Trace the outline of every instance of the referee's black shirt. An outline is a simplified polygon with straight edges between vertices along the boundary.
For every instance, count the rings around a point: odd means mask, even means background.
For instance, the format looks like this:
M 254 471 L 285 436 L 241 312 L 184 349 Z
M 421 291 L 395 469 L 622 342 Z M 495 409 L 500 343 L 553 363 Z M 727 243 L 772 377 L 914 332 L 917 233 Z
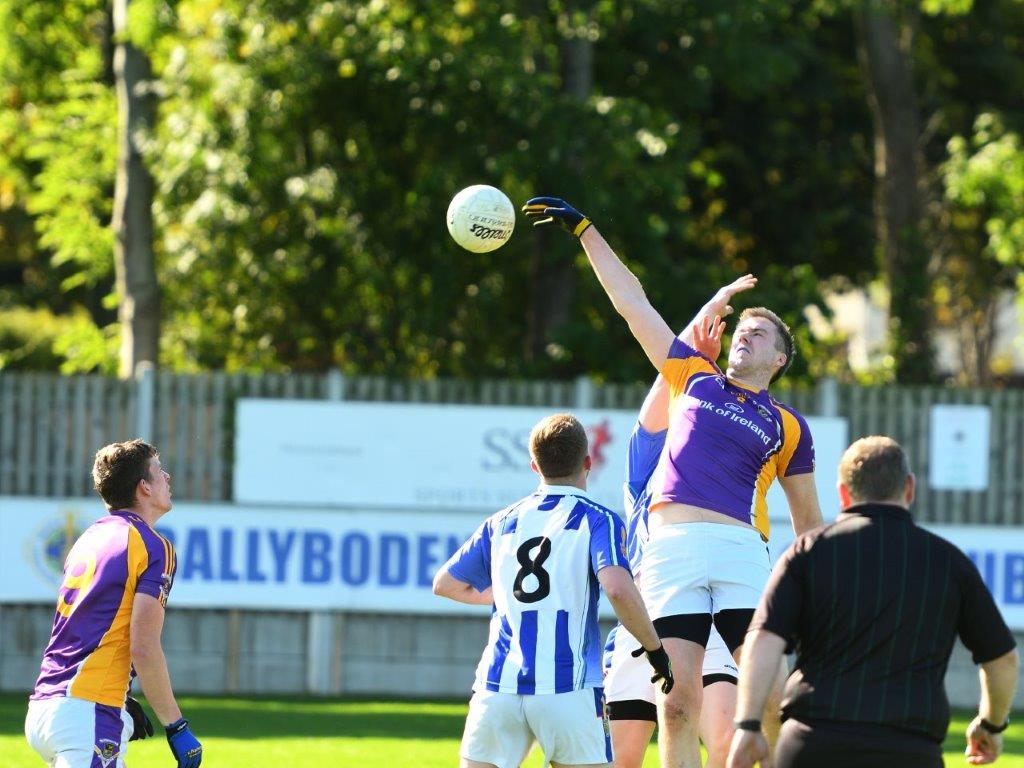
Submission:
M 915 525 L 906 509 L 890 504 L 859 504 L 846 509 L 834 523 L 799 536 L 777 563 L 750 629 L 766 629 L 784 638 L 797 655 L 795 669 L 787 684 L 782 706 L 783 719 L 878 724 L 942 742 L 948 729 L 949 709 L 943 682 L 955 638 L 958 634 L 977 664 L 990 661 L 1012 650 L 1016 643 L 974 565 L 961 551 L 945 540 Z

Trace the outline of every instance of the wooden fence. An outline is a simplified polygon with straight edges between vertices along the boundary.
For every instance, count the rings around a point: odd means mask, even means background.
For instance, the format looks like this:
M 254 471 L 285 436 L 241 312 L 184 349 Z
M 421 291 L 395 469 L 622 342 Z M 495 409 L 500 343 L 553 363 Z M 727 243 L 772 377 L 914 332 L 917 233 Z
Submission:
M 90 469 L 93 452 L 105 443 L 140 436 L 159 446 L 163 462 L 173 476 L 175 495 L 180 500 L 230 501 L 236 399 L 243 397 L 545 406 L 556 408 L 639 408 L 647 385 L 600 384 L 584 379 L 573 382 L 542 382 L 435 380 L 427 381 L 395 380 L 379 377 L 344 377 L 335 371 L 327 374 L 181 374 L 149 371 L 130 381 L 104 377 L 0 372 L 0 494 L 60 497 L 91 495 Z M 775 395 L 807 415 L 836 415 L 848 418 L 851 440 L 869 434 L 889 434 L 906 446 L 920 481 L 916 514 L 925 521 L 1024 525 L 1024 390 L 962 390 L 920 387 L 861 388 L 825 381 L 815 389 L 781 390 Z M 988 489 L 980 492 L 935 491 L 928 488 L 929 408 L 938 403 L 986 404 L 991 408 L 991 436 Z

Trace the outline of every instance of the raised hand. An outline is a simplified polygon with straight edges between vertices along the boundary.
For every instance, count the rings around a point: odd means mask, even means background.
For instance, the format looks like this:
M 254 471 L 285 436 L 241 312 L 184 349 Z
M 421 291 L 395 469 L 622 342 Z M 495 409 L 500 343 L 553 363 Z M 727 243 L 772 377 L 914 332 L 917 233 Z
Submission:
M 706 314 L 694 324 L 692 329 L 694 342 L 693 347 L 710 361 L 715 362 L 721 353 L 721 340 L 726 325 L 719 315 L 709 318 Z
M 734 312 L 733 308 L 729 303 L 735 294 L 754 288 L 759 280 L 751 274 L 747 274 L 720 288 L 708 304 L 704 306 L 705 314 L 710 315 L 714 314 L 724 317 Z
M 592 224 L 587 217 L 560 198 L 550 197 L 534 197 L 527 201 L 522 210 L 528 219 L 532 219 L 534 227 L 559 226 L 578 237 Z

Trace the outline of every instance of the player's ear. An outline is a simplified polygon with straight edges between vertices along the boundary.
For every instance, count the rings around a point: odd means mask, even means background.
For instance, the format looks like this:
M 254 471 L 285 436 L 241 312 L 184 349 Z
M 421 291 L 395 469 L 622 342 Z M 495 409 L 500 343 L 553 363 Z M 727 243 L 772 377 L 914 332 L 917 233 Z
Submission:
M 592 468 L 592 460 L 591 455 L 587 454 L 584 459 L 583 466 L 586 471 L 590 471 Z
M 850 490 L 841 482 L 837 483 L 840 500 L 840 506 L 842 510 L 844 510 L 853 504 L 853 499 Z
M 539 468 L 535 460 L 531 457 L 530 466 L 531 470 L 540 475 L 541 473 Z

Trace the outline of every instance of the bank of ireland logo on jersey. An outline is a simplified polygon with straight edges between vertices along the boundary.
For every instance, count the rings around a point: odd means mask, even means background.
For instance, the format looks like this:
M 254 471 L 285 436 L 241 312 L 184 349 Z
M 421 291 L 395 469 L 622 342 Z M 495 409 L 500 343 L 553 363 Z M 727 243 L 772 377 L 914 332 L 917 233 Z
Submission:
M 65 560 L 72 546 L 88 525 L 83 515 L 74 508 L 62 509 L 58 514 L 47 519 L 38 529 L 31 541 L 31 552 L 27 554 L 41 578 L 56 587 L 61 582 Z

